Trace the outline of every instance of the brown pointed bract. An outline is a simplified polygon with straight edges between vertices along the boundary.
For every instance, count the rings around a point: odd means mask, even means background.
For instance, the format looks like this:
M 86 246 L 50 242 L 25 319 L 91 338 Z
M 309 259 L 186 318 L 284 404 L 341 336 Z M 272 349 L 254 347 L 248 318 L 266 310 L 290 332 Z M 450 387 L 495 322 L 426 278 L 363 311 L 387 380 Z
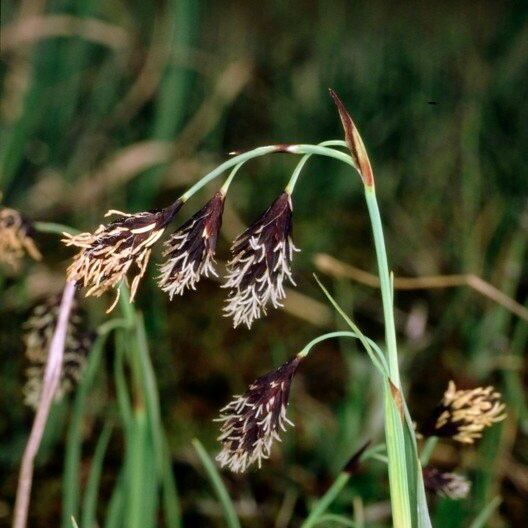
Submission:
M 374 180 L 373 173 L 369 158 L 366 149 L 359 133 L 350 115 L 346 109 L 343 103 L 336 93 L 331 89 L 329 89 L 330 94 L 336 104 L 345 133 L 345 139 L 361 177 L 365 186 L 370 187 L 374 187 Z

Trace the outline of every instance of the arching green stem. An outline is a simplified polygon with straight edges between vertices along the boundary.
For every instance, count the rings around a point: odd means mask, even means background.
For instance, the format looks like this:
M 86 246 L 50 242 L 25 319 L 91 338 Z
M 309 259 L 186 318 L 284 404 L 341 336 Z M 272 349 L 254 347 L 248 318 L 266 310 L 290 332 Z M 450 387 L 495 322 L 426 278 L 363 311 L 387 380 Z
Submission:
M 222 186 L 220 190 L 220 192 L 224 195 L 226 195 L 230 185 L 236 174 L 243 165 L 246 162 L 242 162 L 238 164 L 232 169 L 232 170 L 230 174 Z
M 186 201 L 192 196 L 211 181 L 222 174 L 227 170 L 237 165 L 258 157 L 266 155 L 278 151 L 277 146 L 268 146 L 260 147 L 233 157 L 223 163 L 207 174 L 192 186 L 183 194 L 179 198 L 184 202 Z
M 301 172 L 304 167 L 306 163 L 314 154 L 305 154 L 294 170 L 290 179 L 285 189 L 286 192 L 291 195 L 293 191 Z M 341 146 L 346 147 L 346 142 L 342 140 L 331 140 L 320 143 L 318 146 Z
M 376 343 L 363 335 L 355 332 L 345 331 L 336 331 L 321 335 L 309 342 L 297 355 L 301 357 L 306 357 L 314 346 L 323 341 L 326 340 L 339 337 L 348 337 L 360 340 L 364 345 L 366 350 L 374 364 L 382 373 L 387 371 L 387 364 L 384 356 L 381 350 Z
M 261 147 L 252 150 L 238 155 L 226 161 L 210 172 L 203 177 L 179 197 L 184 202 L 206 185 L 229 169 L 252 159 L 276 152 L 284 152 L 294 154 L 302 154 L 319 155 L 333 158 L 343 162 L 355 168 L 355 165 L 350 155 L 324 146 L 304 144 L 286 146 L 282 145 L 273 145 Z M 336 140 L 331 144 L 342 146 L 344 142 Z

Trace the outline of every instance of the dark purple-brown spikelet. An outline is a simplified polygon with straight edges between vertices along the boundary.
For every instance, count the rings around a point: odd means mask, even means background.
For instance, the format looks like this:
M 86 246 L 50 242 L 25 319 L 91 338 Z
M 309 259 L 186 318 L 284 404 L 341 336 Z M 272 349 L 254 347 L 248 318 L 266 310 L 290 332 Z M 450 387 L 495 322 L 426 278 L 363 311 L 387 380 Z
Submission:
M 472 484 L 464 477 L 455 473 L 445 472 L 435 468 L 427 467 L 423 469 L 423 475 L 424 485 L 427 490 L 438 495 L 447 497 L 456 500 L 462 499 L 468 496 Z
M 234 396 L 233 400 L 220 411 L 220 416 L 216 421 L 222 422 L 221 433 L 218 439 L 222 443 L 223 447 L 216 459 L 223 467 L 227 466 L 234 472 L 243 472 L 256 461 L 261 468 L 262 460 L 269 458 L 273 441 L 280 440 L 279 433 L 286 430 L 286 425 L 293 425 L 286 416 L 286 412 L 291 384 L 294 376 L 302 358 L 297 356 L 276 370 L 269 372 L 252 383 L 246 393 L 241 396 Z
M 13 209 L 2 207 L 0 210 L 0 261 L 17 271 L 20 261 L 26 252 L 33 260 L 40 260 L 42 257 L 34 242 L 34 231 L 32 222 L 17 211 Z
M 507 417 L 504 412 L 505 406 L 501 401 L 501 396 L 492 386 L 475 388 L 470 390 L 457 390 L 454 382 L 451 380 L 440 404 L 435 409 L 422 431 L 425 436 L 434 436 L 451 438 L 461 443 L 470 444 L 482 436 L 482 431 L 497 422 L 503 421 Z
M 68 279 L 75 281 L 87 288 L 86 296 L 99 296 L 107 290 L 117 287 L 122 279 L 135 267 L 130 288 L 130 301 L 134 300 L 138 285 L 147 268 L 153 244 L 161 237 L 166 227 L 171 221 L 183 204 L 180 199 L 170 206 L 158 211 L 129 214 L 111 210 L 105 216 L 117 214 L 124 217 L 107 225 L 102 225 L 93 233 L 84 233 L 77 235 L 65 234 L 65 245 L 78 247 L 82 249 L 75 257 L 67 272 Z M 114 302 L 108 311 L 112 310 L 117 302 L 118 294 Z
M 227 267 L 228 273 L 223 287 L 231 289 L 224 309 L 225 315 L 233 318 L 234 327 L 244 323 L 249 329 L 253 321 L 265 313 L 269 303 L 274 307 L 282 306 L 281 302 L 285 297 L 284 283 L 287 279 L 295 286 L 292 276 L 291 267 L 294 251 L 298 251 L 292 240 L 292 209 L 291 196 L 284 191 L 267 210 L 242 234 L 236 239 L 232 247 L 233 256 Z
M 62 294 L 52 296 L 42 303 L 36 306 L 24 326 L 24 333 L 25 355 L 32 365 L 26 369 L 27 380 L 23 389 L 25 404 L 36 409 L 40 400 L 44 372 L 51 340 L 56 326 Z M 77 302 L 75 302 L 68 322 L 63 363 L 60 383 L 55 397 L 58 401 L 66 394 L 73 390 L 80 379 L 86 366 L 87 356 L 95 338 L 94 333 L 89 331 L 84 327 L 83 314 L 79 308 Z
M 217 276 L 214 267 L 215 262 L 214 258 L 218 236 L 221 227 L 225 196 L 222 192 L 217 192 L 209 202 L 189 220 L 180 227 L 166 242 L 164 256 L 168 257 L 167 261 L 160 268 L 159 286 L 168 293 L 171 299 L 175 294 L 182 295 L 186 288 L 194 290 L 201 276 Z

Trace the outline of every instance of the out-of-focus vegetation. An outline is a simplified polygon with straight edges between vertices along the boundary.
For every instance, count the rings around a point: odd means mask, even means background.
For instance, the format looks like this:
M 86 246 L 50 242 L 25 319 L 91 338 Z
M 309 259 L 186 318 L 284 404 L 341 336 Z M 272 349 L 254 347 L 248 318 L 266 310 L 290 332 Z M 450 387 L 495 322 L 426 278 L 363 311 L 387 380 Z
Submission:
M 0 183 L 4 202 L 35 220 L 58 222 L 87 231 L 100 223 L 106 210 L 140 211 L 167 205 L 184 189 L 233 151 L 276 142 L 317 142 L 343 135 L 326 88 L 333 87 L 346 103 L 362 133 L 373 163 L 392 268 L 401 277 L 474 272 L 526 307 L 528 288 L 528 103 L 528 9 L 525 2 L 257 2 L 47 0 L 2 0 Z M 204 280 L 196 292 L 171 301 L 155 286 L 155 265 L 141 285 L 135 306 L 142 312 L 185 526 L 223 526 L 222 510 L 190 441 L 198 436 L 210 454 L 216 451 L 217 424 L 211 423 L 219 408 L 257 376 L 286 360 L 323 329 L 340 326 L 313 281 L 314 255 L 323 251 L 366 270 L 375 270 L 369 226 L 357 175 L 330 160 L 313 160 L 296 188 L 294 238 L 301 252 L 293 263 L 298 286 L 285 309 L 257 322 L 251 330 L 233 329 L 221 313 L 225 291 Z M 402 372 L 413 416 L 420 422 L 440 398 L 450 378 L 465 387 L 494 383 L 504 394 L 510 417 L 492 428 L 474 449 L 441 443 L 432 460 L 437 466 L 465 473 L 474 483 L 467 500 L 431 499 L 434 526 L 466 527 L 496 494 L 504 498 L 489 526 L 522 526 L 528 515 L 528 417 L 526 391 L 527 324 L 501 306 L 464 287 L 398 292 L 396 302 Z M 382 438 L 381 396 L 372 367 L 355 346 L 327 342 L 305 363 L 294 384 L 292 411 L 297 426 L 262 469 L 241 477 L 223 476 L 244 527 L 296 526 L 364 440 Z M 0 523 L 7 522 L 15 495 L 18 466 L 33 415 L 22 403 L 24 359 L 20 328 L 36 299 L 60 291 L 71 252 L 52 234 L 36 235 L 44 259 L 38 263 L 26 261 L 17 275 L 2 268 L 0 314 L 1 386 Z M 279 156 L 247 165 L 233 185 L 227 203 L 219 258 L 226 258 L 229 241 L 273 199 L 287 181 L 295 160 Z M 31 527 L 56 526 L 60 517 L 66 432 L 71 422 L 71 400 L 54 406 L 37 465 L 30 514 Z M 116 411 L 113 371 L 117 347 L 108 340 L 83 419 L 81 479 L 84 491 L 107 417 Z M 335 500 L 330 511 L 366 519 L 365 526 L 387 526 L 388 498 L 385 466 L 370 461 Z M 374 338 L 383 338 L 379 292 L 356 282 L 324 276 L 340 302 Z M 113 431 L 102 469 L 97 514 L 102 521 L 123 460 L 125 437 L 119 428 Z M 93 326 L 105 320 L 107 300 L 84 302 Z M 210 195 L 206 190 L 188 204 L 183 219 Z

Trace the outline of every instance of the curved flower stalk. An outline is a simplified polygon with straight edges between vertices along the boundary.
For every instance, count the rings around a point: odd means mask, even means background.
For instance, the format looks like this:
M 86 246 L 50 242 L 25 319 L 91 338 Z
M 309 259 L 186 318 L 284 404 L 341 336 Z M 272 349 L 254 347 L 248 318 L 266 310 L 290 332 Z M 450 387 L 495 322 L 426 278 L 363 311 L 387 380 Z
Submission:
M 242 396 L 234 396 L 233 400 L 220 411 L 220 417 L 215 421 L 222 422 L 221 433 L 218 439 L 222 444 L 222 450 L 216 458 L 222 467 L 227 467 L 236 473 L 245 472 L 248 467 L 256 462 L 260 469 L 262 460 L 269 458 L 274 440 L 280 441 L 279 433 L 286 430 L 287 425 L 294 425 L 286 416 L 286 411 L 289 399 L 290 387 L 303 356 L 298 355 L 277 369 L 266 374 L 254 381 Z
M 32 365 L 26 369 L 27 380 L 23 388 L 24 398 L 24 403 L 34 409 L 38 407 L 42 391 L 44 371 L 53 334 L 57 324 L 61 300 L 61 295 L 54 295 L 35 307 L 24 325 L 25 332 L 23 338 L 26 349 L 25 354 Z M 82 311 L 78 308 L 78 303 L 75 299 L 67 322 L 64 355 L 59 385 L 55 395 L 55 400 L 59 401 L 76 386 L 80 379 L 86 366 L 87 356 L 94 340 L 94 333 L 85 328 Z
M 190 219 L 181 226 L 164 244 L 166 249 L 163 255 L 169 258 L 160 268 L 159 287 L 169 294 L 171 301 L 174 295 L 183 295 L 186 289 L 196 290 L 196 285 L 202 276 L 217 276 L 214 267 L 215 262 L 214 255 L 221 225 L 225 199 L 225 192 L 219 190 L 208 203 Z
M 106 225 L 102 225 L 93 233 L 82 233 L 78 235 L 65 234 L 64 243 L 68 246 L 74 246 L 81 249 L 67 271 L 68 279 L 82 284 L 87 290 L 85 295 L 98 297 L 106 291 L 117 287 L 130 271 L 133 275 L 130 288 L 131 294 L 131 302 L 133 301 L 140 281 L 146 270 L 150 258 L 151 248 L 163 234 L 166 228 L 183 205 L 183 201 L 179 199 L 170 206 L 159 211 L 129 214 L 111 210 L 105 216 L 116 214 L 124 217 Z M 115 300 L 107 312 L 110 312 L 115 306 L 119 297 L 119 288 Z
M 236 395 L 230 403 L 221 409 L 219 418 L 215 420 L 222 423 L 220 435 L 218 439 L 222 444 L 222 450 L 216 458 L 222 467 L 227 467 L 234 472 L 243 472 L 255 462 L 261 467 L 262 460 L 269 458 L 274 440 L 280 441 L 279 433 L 286 430 L 287 425 L 293 425 L 286 415 L 292 381 L 302 360 L 307 357 L 315 345 L 327 339 L 346 337 L 360 340 L 368 354 L 382 358 L 382 354 L 378 347 L 358 330 L 357 332 L 343 331 L 330 332 L 312 340 L 295 356 L 288 362 L 254 381 L 243 395 Z
M 19 268 L 20 262 L 26 252 L 34 260 L 40 261 L 42 257 L 34 241 L 34 232 L 33 223 L 19 212 L 10 208 L 2 207 L 0 211 L 0 261 L 6 264 L 16 271 Z
M 454 382 L 450 381 L 441 402 L 436 408 L 426 424 L 423 431 L 424 436 L 433 436 L 449 438 L 464 444 L 472 444 L 481 437 L 484 429 L 506 418 L 505 405 L 501 400 L 501 394 L 491 386 L 465 390 L 457 389 Z
M 254 320 L 267 313 L 267 306 L 271 304 L 274 308 L 282 306 L 281 302 L 285 297 L 284 283 L 288 281 L 295 286 L 291 269 L 294 252 L 299 251 L 294 245 L 292 239 L 292 208 L 291 195 L 284 191 L 261 216 L 243 233 L 234 242 L 231 250 L 233 255 L 227 266 L 228 271 L 224 287 L 230 290 L 224 312 L 227 317 L 233 317 L 234 328 L 243 323 L 250 328 Z

